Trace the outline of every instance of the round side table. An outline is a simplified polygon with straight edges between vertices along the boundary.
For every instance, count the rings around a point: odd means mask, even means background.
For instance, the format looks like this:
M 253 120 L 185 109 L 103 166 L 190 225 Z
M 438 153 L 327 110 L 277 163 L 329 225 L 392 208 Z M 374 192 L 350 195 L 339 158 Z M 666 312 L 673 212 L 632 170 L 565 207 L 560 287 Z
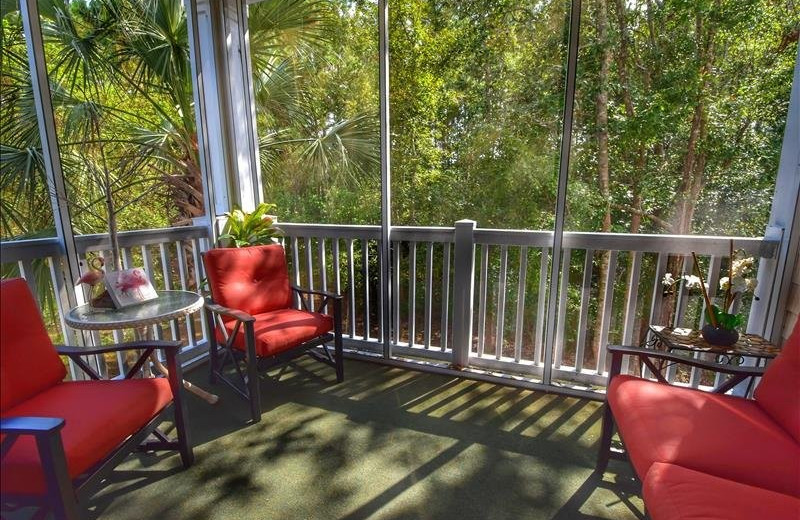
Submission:
M 195 292 L 171 290 L 172 291 L 158 291 L 158 298 L 129 307 L 118 309 L 96 308 L 86 304 L 75 307 L 66 313 L 64 317 L 66 324 L 75 329 L 96 331 L 105 330 L 135 329 L 136 335 L 140 335 L 139 329 L 191 314 L 203 308 L 204 301 L 202 297 Z M 218 402 L 218 397 L 184 380 L 183 383 L 185 388 L 212 404 Z M 167 375 L 167 370 L 154 353 L 150 358 L 157 370 L 163 374 Z

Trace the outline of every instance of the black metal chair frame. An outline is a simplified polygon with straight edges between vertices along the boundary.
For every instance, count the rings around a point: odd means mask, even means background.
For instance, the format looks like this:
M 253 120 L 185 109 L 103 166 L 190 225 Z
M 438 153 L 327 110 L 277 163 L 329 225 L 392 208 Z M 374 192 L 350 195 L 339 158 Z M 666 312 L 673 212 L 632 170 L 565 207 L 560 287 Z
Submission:
M 763 375 L 767 367 L 752 367 L 721 364 L 697 359 L 686 353 L 679 353 L 632 346 L 608 345 L 608 352 L 612 354 L 611 364 L 607 382 L 607 388 L 613 378 L 621 373 L 622 360 L 625 355 L 634 356 L 653 373 L 658 383 L 670 385 L 664 374 L 668 367 L 676 365 L 683 365 L 725 374 L 730 376 L 711 392 L 723 394 L 750 378 L 751 382 Z M 612 449 L 612 439 L 616 429 L 613 413 L 607 401 L 604 404 L 603 419 L 598 458 L 595 472 L 604 473 L 610 459 L 627 460 L 626 452 L 622 450 Z M 624 441 L 620 432 L 620 437 L 624 447 Z
M 334 332 L 324 334 L 276 355 L 261 357 L 256 353 L 254 326 L 255 318 L 248 313 L 216 304 L 210 299 L 206 300 L 205 310 L 207 326 L 209 332 L 210 382 L 214 384 L 221 380 L 234 390 L 238 395 L 249 402 L 252 421 L 259 422 L 261 418 L 261 401 L 259 385 L 259 372 L 287 362 L 300 356 L 306 354 L 323 363 L 330 365 L 336 370 L 337 382 L 342 382 L 344 378 L 342 332 L 342 295 L 324 291 L 304 289 L 290 284 L 291 289 L 299 298 L 302 310 L 309 311 L 314 308 L 313 303 L 314 296 L 319 296 L 321 301 L 313 312 L 322 313 L 330 306 L 333 310 Z M 223 373 L 225 366 L 230 363 L 234 365 L 234 370 L 241 384 L 234 382 Z M 229 334 L 226 328 L 221 324 L 223 317 L 234 319 L 236 323 Z M 245 348 L 244 352 L 233 346 L 239 334 L 244 334 Z M 225 339 L 224 344 L 218 344 L 216 332 L 218 327 Z M 332 357 L 327 343 L 334 341 L 335 353 Z M 314 348 L 322 346 L 322 354 Z M 245 365 L 243 370 L 241 365 L 243 361 Z M 218 347 L 222 347 L 222 355 Z M 220 321 L 219 328 L 216 320 Z
M 33 436 L 37 445 L 45 479 L 47 493 L 43 496 L 10 494 L 2 493 L 2 504 L 38 505 L 52 508 L 56 519 L 82 519 L 81 505 L 99 490 L 118 464 L 134 451 L 174 450 L 179 452 L 183 466 L 187 468 L 193 464 L 194 456 L 187 429 L 185 403 L 182 397 L 182 369 L 177 357 L 182 343 L 175 341 L 140 341 L 97 347 L 82 347 L 56 346 L 58 354 L 67 356 L 94 381 L 103 378 L 80 357 L 133 350 L 140 351 L 138 359 L 125 374 L 124 379 L 131 379 L 139 373 L 149 357 L 157 349 L 163 350 L 166 358 L 173 401 L 93 467 L 73 481 L 69 476 L 61 433 L 66 420 L 55 417 L 15 417 L 0 419 L 0 433 L 6 435 L 0 448 L 0 459 L 6 455 L 19 437 L 25 435 Z M 174 422 L 177 438 L 173 440 L 159 430 L 157 426 L 171 418 Z M 154 440 L 146 440 L 153 435 Z

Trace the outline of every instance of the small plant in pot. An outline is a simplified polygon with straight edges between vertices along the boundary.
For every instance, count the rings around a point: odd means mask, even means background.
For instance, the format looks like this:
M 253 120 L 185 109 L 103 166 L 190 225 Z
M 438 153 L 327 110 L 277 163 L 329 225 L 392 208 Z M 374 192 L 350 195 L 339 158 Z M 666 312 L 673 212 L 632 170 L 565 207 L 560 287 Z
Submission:
M 695 275 L 683 275 L 687 289 L 699 288 L 705 301 L 705 312 L 707 324 L 703 326 L 701 333 L 704 339 L 710 344 L 722 346 L 728 346 L 737 342 L 739 338 L 738 328 L 744 323 L 744 318 L 741 313 L 735 312 L 736 304 L 744 293 L 754 291 L 757 285 L 754 270 L 754 259 L 750 257 L 737 259 L 731 240 L 730 253 L 730 262 L 728 276 L 722 277 L 719 282 L 719 289 L 723 295 L 712 299 L 709 295 L 709 288 L 703 279 L 696 254 L 692 251 Z M 676 283 L 671 274 L 667 272 L 662 283 L 666 286 L 670 287 Z
M 261 203 L 251 212 L 245 212 L 238 208 L 225 214 L 227 220 L 217 242 L 219 247 L 231 247 L 238 248 L 256 245 L 269 244 L 275 242 L 275 238 L 283 236 L 283 231 L 275 225 L 275 218 L 268 214 L 277 208 L 274 204 Z

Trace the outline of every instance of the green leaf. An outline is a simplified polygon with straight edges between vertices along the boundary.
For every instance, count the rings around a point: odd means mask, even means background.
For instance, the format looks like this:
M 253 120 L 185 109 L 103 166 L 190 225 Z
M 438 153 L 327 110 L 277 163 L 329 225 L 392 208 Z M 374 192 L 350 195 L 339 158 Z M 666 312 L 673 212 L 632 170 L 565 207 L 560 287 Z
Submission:
M 283 236 L 283 231 L 274 225 L 274 219 L 265 214 L 276 209 L 276 205 L 264 203 L 257 206 L 253 212 L 244 212 L 240 209 L 236 208 L 226 214 L 227 220 L 218 241 L 219 247 L 246 247 L 251 245 L 270 244 L 273 237 Z
M 719 328 L 731 330 L 735 329 L 744 323 L 744 317 L 740 314 L 733 314 L 721 311 L 717 305 L 712 305 L 712 311 L 718 327 Z

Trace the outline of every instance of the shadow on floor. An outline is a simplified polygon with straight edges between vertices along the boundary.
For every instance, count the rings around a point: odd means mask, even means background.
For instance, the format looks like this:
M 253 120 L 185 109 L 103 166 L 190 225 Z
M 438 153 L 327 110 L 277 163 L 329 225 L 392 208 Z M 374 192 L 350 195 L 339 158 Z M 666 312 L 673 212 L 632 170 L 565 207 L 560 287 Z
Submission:
M 213 407 L 191 395 L 189 402 L 190 422 L 197 463 L 185 472 L 174 454 L 138 454 L 124 462 L 109 486 L 89 503 L 91 518 L 114 519 L 330 519 L 353 520 L 380 519 L 645 519 L 637 485 L 627 464 L 615 463 L 603 478 L 593 473 L 601 416 L 600 403 L 585 400 L 348 360 L 345 382 L 337 385 L 331 368 L 308 360 L 299 360 L 267 374 L 262 383 L 263 413 L 261 423 L 250 424 L 247 404 L 221 384 L 212 388 L 222 399 Z M 193 382 L 208 388 L 203 366 L 188 375 Z

